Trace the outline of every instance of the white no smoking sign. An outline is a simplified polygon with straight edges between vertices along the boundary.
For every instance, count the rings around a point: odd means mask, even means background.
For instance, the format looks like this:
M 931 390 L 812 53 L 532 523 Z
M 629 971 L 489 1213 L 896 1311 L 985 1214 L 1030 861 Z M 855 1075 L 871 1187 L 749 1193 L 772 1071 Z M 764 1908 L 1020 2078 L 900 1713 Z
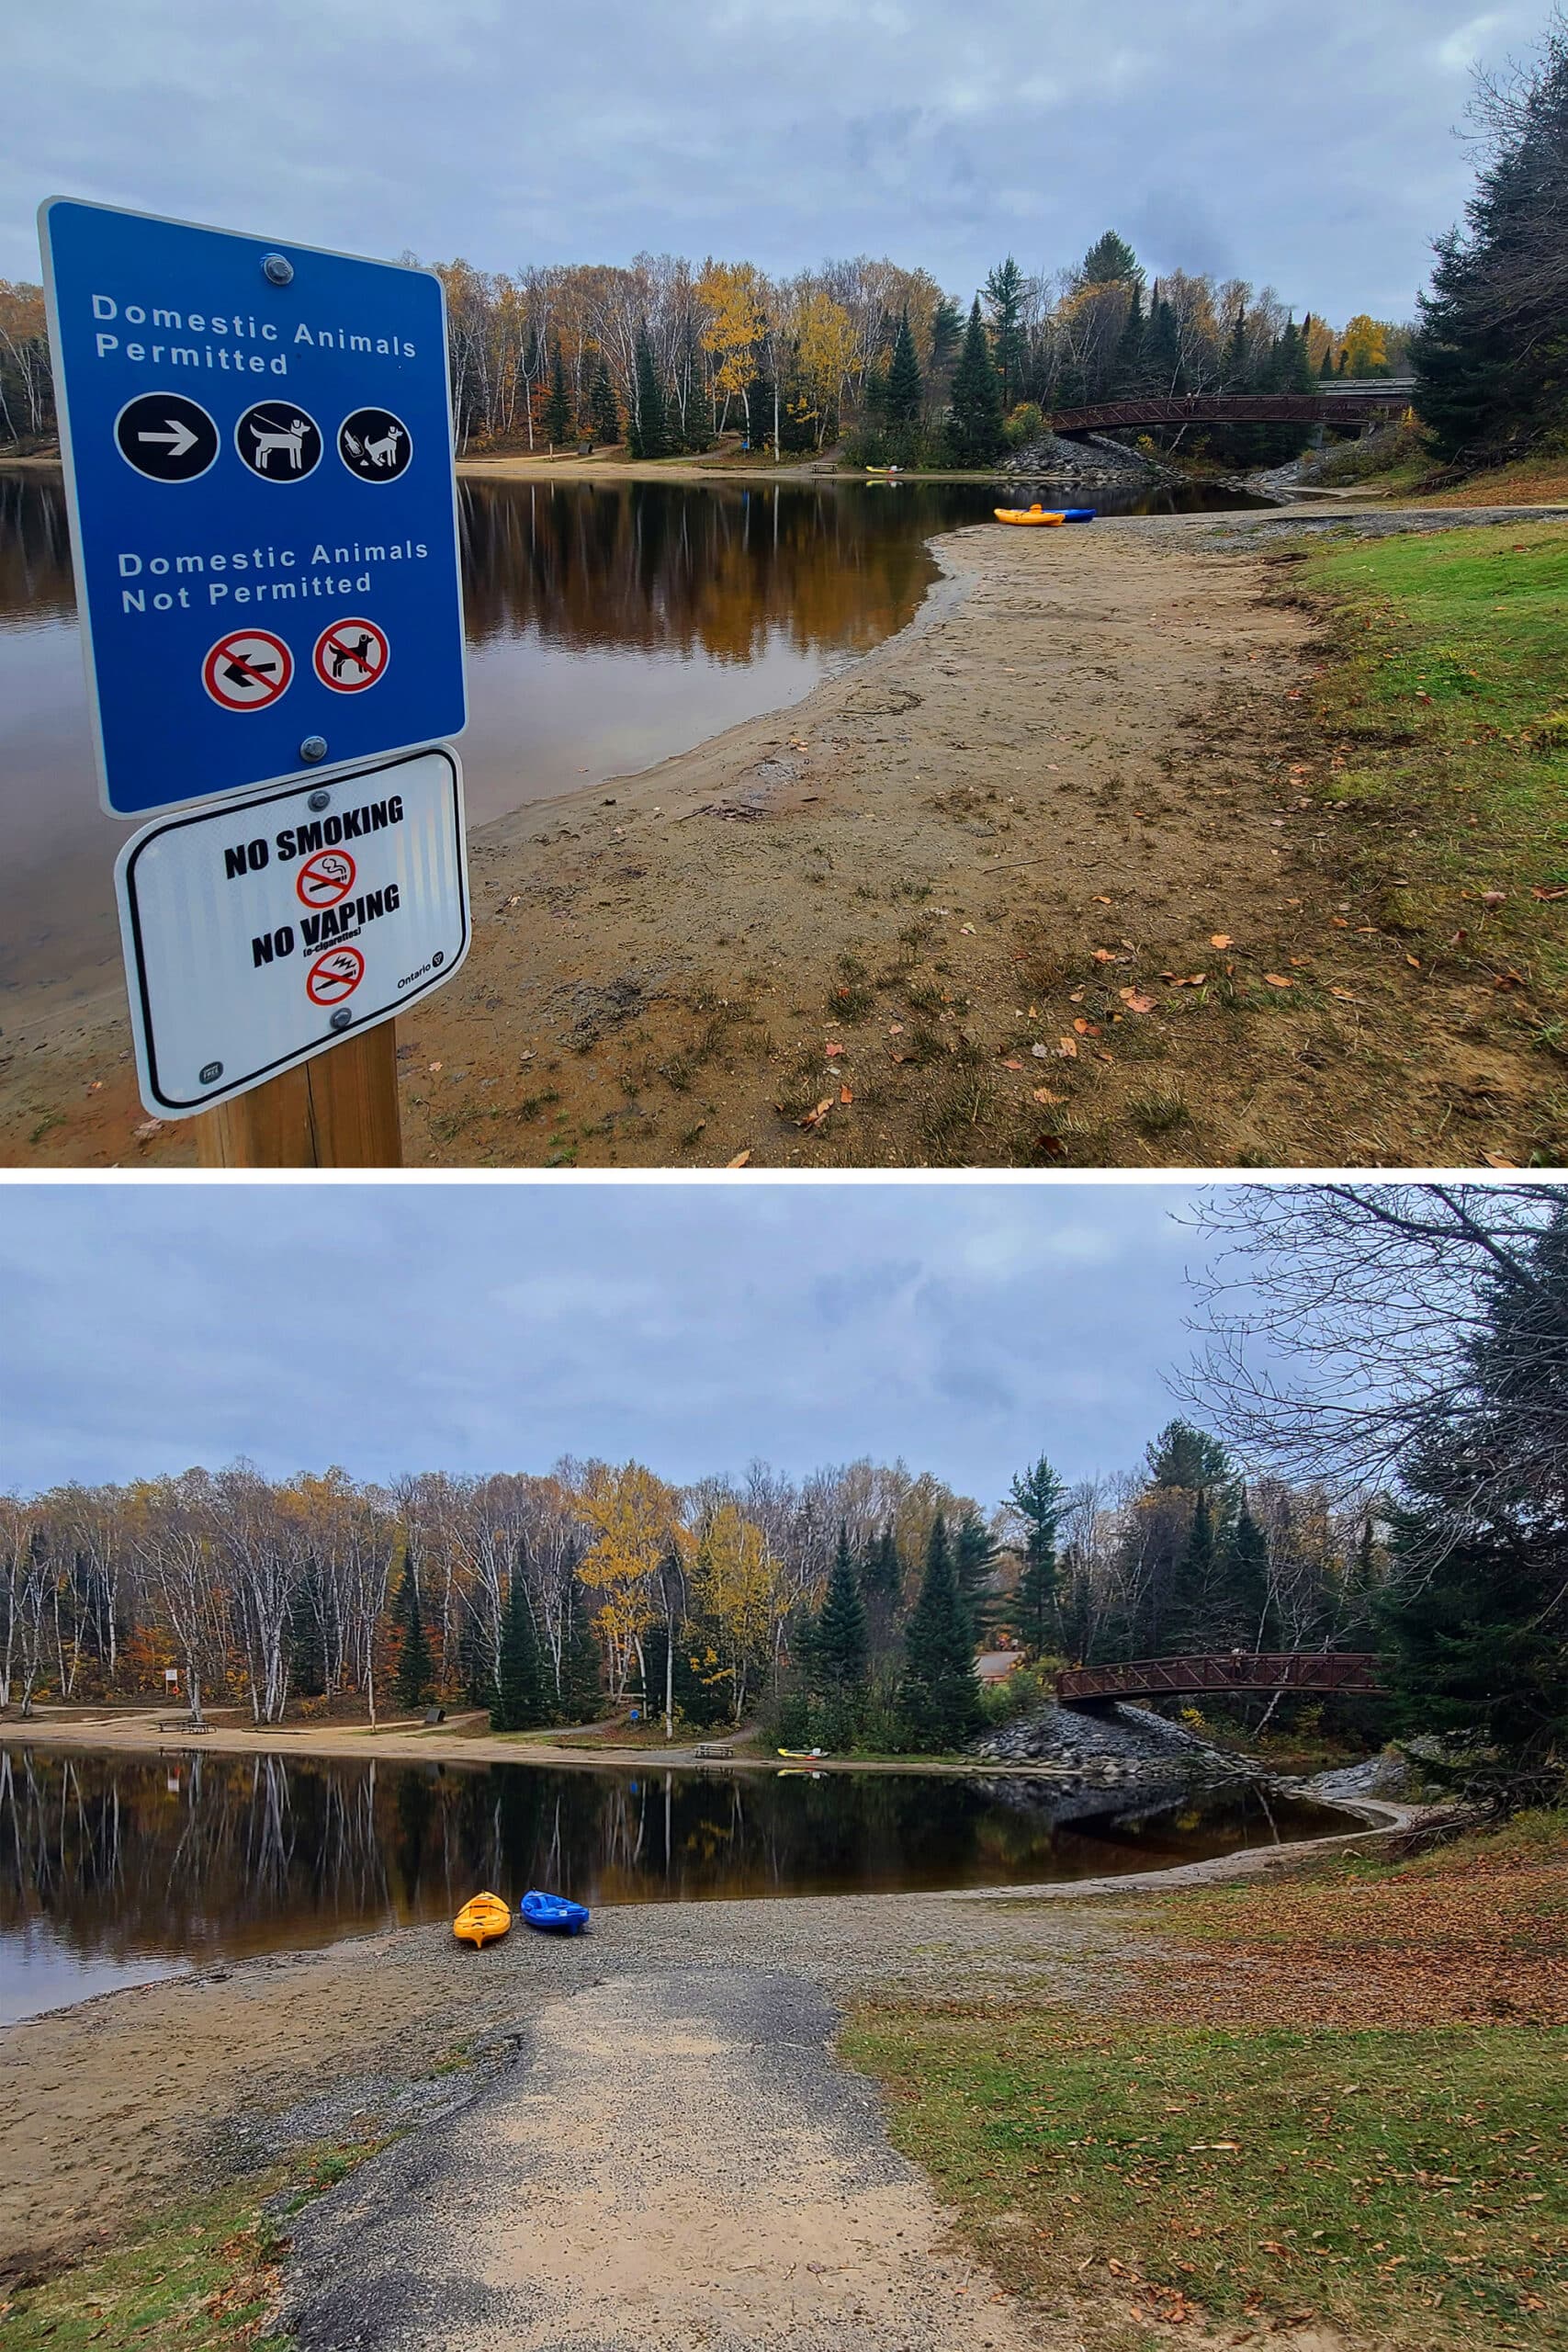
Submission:
M 210 1107 L 383 1020 L 453 975 L 469 944 L 460 771 L 455 753 L 442 747 L 360 771 L 239 797 L 196 814 L 175 814 L 144 828 L 124 849 L 115 869 L 142 1099 L 162 1118 L 182 1117 Z

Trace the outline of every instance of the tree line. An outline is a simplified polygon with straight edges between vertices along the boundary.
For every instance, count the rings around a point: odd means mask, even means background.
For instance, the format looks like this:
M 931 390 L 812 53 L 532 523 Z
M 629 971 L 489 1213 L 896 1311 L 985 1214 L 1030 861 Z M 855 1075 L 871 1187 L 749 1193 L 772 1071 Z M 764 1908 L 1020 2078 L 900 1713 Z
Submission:
M 1067 1659 L 1099 1662 L 1188 1647 L 1322 1646 L 1358 1636 L 1382 1558 L 1363 1521 L 1331 1510 L 1322 1492 L 1237 1477 L 1217 1440 L 1178 1419 L 1150 1447 L 1137 1473 L 1068 1487 L 1042 1457 L 990 1513 L 931 1474 L 863 1461 L 790 1481 L 758 1464 L 739 1482 L 716 1477 L 680 1488 L 641 1464 L 562 1463 L 547 1475 L 413 1476 L 386 1487 L 357 1484 L 342 1470 L 272 1482 L 246 1464 L 121 1487 L 73 1486 L 0 1504 L 0 1705 L 145 1696 L 174 1668 L 184 1704 L 240 1703 L 260 1725 L 294 1714 L 353 1708 L 372 1724 L 440 1702 L 488 1709 L 497 1730 L 520 1730 L 628 1712 L 698 1729 L 767 1713 L 788 1744 L 946 1749 L 962 1745 L 982 1720 L 976 1653 L 988 1645 L 1015 1650 L 1045 1675 Z M 1040 1696 L 1043 1680 L 1023 1677 L 1010 1703 Z
M 1074 267 L 1028 275 L 1010 254 L 992 269 L 966 309 L 926 271 L 864 255 L 773 279 L 751 264 L 641 254 L 629 266 L 565 265 L 483 273 L 461 258 L 435 266 L 446 288 L 455 428 L 459 450 L 622 445 L 639 458 L 705 451 L 728 431 L 776 453 L 821 449 L 849 431 L 853 462 L 989 465 L 1006 446 L 1038 435 L 1042 412 L 1146 391 L 1311 390 L 1323 373 L 1384 374 L 1403 357 L 1404 330 L 1360 313 L 1337 332 L 1310 311 L 1299 325 L 1273 288 L 1175 269 L 1151 285 L 1127 242 L 1108 231 Z M 22 447 L 48 442 L 57 432 L 41 289 L 0 282 L 0 440 Z

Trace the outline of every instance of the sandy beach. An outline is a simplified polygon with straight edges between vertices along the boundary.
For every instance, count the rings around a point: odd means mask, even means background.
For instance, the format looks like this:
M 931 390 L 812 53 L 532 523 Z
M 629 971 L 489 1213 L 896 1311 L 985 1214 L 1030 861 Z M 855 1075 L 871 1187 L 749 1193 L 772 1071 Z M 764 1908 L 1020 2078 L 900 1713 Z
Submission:
M 1501 999 L 1479 981 L 1428 981 L 1348 876 L 1337 811 L 1300 787 L 1301 763 L 1323 749 L 1312 722 L 1313 620 L 1289 593 L 1288 545 L 1304 529 L 1433 529 L 1457 516 L 1336 509 L 1108 521 L 1075 533 L 963 529 L 933 543 L 944 575 L 909 626 L 786 711 L 752 719 L 637 776 L 506 818 L 472 839 L 475 944 L 464 971 L 398 1029 L 405 1156 L 411 1166 L 589 1168 L 1473 1164 L 1546 1149 L 1537 1072 Z M 150 1125 L 136 1099 L 123 1013 L 108 995 L 12 1023 L 0 1080 L 0 1158 L 12 1166 L 191 1165 L 197 1148 L 190 1123 Z M 1312 1002 L 1269 1001 L 1265 975 L 1310 969 Z

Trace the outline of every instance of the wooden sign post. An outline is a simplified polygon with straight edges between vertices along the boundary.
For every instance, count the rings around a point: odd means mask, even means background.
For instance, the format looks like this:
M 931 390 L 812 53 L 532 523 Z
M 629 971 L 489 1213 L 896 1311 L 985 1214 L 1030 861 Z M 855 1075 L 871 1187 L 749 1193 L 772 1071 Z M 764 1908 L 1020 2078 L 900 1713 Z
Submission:
M 211 1168 L 400 1167 L 402 1159 L 397 1085 L 396 1023 L 388 1021 L 202 1114 L 197 1121 L 201 1165 Z

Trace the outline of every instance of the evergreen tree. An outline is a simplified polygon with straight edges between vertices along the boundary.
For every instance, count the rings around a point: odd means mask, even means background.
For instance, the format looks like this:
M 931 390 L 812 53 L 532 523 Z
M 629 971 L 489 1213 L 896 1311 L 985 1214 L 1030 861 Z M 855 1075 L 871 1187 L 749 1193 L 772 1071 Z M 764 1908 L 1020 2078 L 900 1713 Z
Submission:
M 495 1696 L 491 1711 L 491 1729 L 509 1732 L 536 1727 L 547 1720 L 548 1712 L 545 1668 L 520 1559 L 513 1568 L 502 1620 Z
M 811 1687 L 818 1695 L 841 1702 L 857 1702 L 863 1693 L 867 1678 L 868 1637 L 866 1613 L 845 1527 L 841 1522 L 835 1558 L 822 1604 L 817 1613 L 811 1645 Z
M 1179 344 L 1173 313 L 1168 302 L 1156 292 L 1144 342 L 1144 371 L 1151 389 L 1164 398 L 1180 390 L 1181 371 Z
M 1319 366 L 1318 374 L 1320 380 L 1331 379 L 1335 372 L 1335 358 L 1333 344 L 1331 339 L 1325 348 L 1322 359 Z
M 631 455 L 640 458 L 659 458 L 670 454 L 670 439 L 664 394 L 647 333 L 639 332 L 636 344 L 637 409 L 627 437 Z
M 1177 1648 L 1202 1651 L 1214 1646 L 1223 1637 L 1216 1603 L 1216 1575 L 1219 1556 L 1213 1508 L 1207 1489 L 1200 1488 L 1195 1498 L 1185 1549 L 1179 1564 L 1172 1600 L 1175 1622 L 1173 1643 Z
M 559 1700 L 560 1720 L 573 1724 L 596 1721 L 603 1712 L 602 1650 L 592 1623 L 592 1609 L 585 1590 L 574 1577 L 568 1602 L 569 1617 L 563 1634 Z
M 862 1591 L 897 1600 L 902 1586 L 902 1567 L 893 1527 L 887 1526 L 874 1539 L 867 1551 L 861 1573 Z
M 907 309 L 900 318 L 884 396 L 884 414 L 890 428 L 910 441 L 921 413 L 923 385 Z
M 1010 1491 L 1010 1501 L 1024 1523 L 1023 1562 L 1015 1596 L 1020 1634 L 1025 1647 L 1036 1657 L 1048 1650 L 1058 1627 L 1058 1600 L 1056 1537 L 1068 1490 L 1043 1454 L 1030 1471 L 1014 1477 Z
M 1135 278 L 1131 285 L 1129 303 L 1114 355 L 1110 389 L 1111 397 L 1137 391 L 1141 388 L 1145 325 L 1142 304 L 1142 286 Z
M 621 434 L 620 418 L 614 388 L 605 360 L 601 356 L 592 390 L 591 411 L 594 439 L 610 447 L 618 443 Z
M 993 364 L 1001 380 L 1003 415 L 1021 399 L 1027 359 L 1027 341 L 1021 319 L 1027 284 L 1013 256 L 1010 254 L 1002 264 L 990 270 L 984 287 L 991 330 Z
M 981 1513 L 971 1505 L 961 1516 L 953 1536 L 954 1572 L 970 1623 L 973 1638 L 977 1642 L 991 1626 L 997 1612 L 996 1600 L 988 1587 L 998 1549 Z
M 1003 415 L 1001 386 L 990 355 L 977 297 L 972 307 L 962 353 L 953 381 L 947 435 L 953 464 L 961 467 L 987 467 L 995 460 L 1003 444 Z
M 1089 248 L 1081 266 L 1080 277 L 1085 285 L 1101 285 L 1122 281 L 1142 287 L 1144 274 L 1137 263 L 1134 249 L 1115 232 L 1108 230 Z
M 710 448 L 714 439 L 714 413 L 711 394 L 706 376 L 700 364 L 694 364 L 691 372 L 681 436 L 682 448 L 689 453 L 701 453 Z
M 1252 1514 L 1245 1491 L 1227 1546 L 1224 1582 L 1229 1618 L 1224 1635 L 1230 1643 L 1254 1652 L 1270 1650 L 1277 1645 L 1279 1630 L 1273 1603 L 1267 1533 Z
M 423 1630 L 419 1594 L 411 1555 L 404 1569 L 400 1597 L 404 1633 L 394 1683 L 394 1697 L 399 1705 L 412 1712 L 423 1708 L 434 1697 L 435 1681 L 434 1662 Z
M 558 338 L 553 345 L 550 388 L 543 411 L 542 425 L 551 447 L 564 443 L 571 436 L 573 423 L 572 409 L 567 388 L 560 344 Z
M 1251 356 L 1245 308 L 1238 307 L 1226 345 L 1223 376 L 1224 389 L 1230 393 L 1239 393 L 1249 388 Z
M 1196 1490 L 1223 1485 L 1229 1474 L 1228 1459 L 1219 1441 L 1179 1417 L 1170 1421 L 1145 1451 L 1150 1484 L 1156 1487 Z
M 944 1520 L 939 1515 L 932 1526 L 921 1589 L 907 1628 L 904 1669 L 898 1684 L 897 1704 L 901 1729 L 912 1748 L 931 1753 L 959 1749 L 978 1730 L 982 1718 L 970 1629 L 954 1572 Z
M 302 1699 L 322 1696 L 325 1687 L 325 1661 L 321 1620 L 323 1592 L 319 1566 L 313 1555 L 309 1558 L 290 1600 L 290 1689 Z
M 493 1663 L 477 1615 L 471 1610 L 465 1619 L 458 1643 L 458 1660 L 466 1700 L 472 1707 L 489 1709 L 494 1704 L 495 1690 Z
M 933 311 L 931 339 L 931 374 L 939 379 L 956 355 L 962 340 L 964 326 L 962 315 L 957 305 L 944 295 L 938 301 Z

